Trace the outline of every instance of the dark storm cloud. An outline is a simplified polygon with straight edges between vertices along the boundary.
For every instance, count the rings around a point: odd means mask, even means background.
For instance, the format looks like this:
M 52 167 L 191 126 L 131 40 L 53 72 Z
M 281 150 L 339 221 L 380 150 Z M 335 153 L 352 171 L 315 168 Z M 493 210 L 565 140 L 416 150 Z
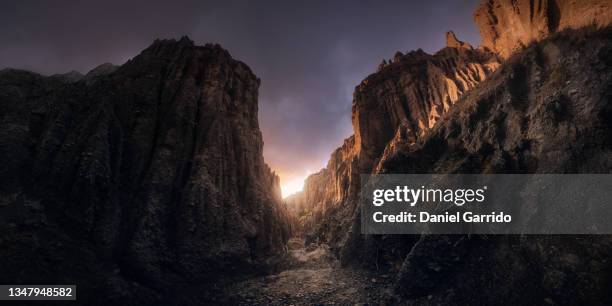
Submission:
M 23 68 L 47 74 L 66 72 L 72 70 L 85 72 L 103 62 L 121 64 L 147 46 L 156 38 L 169 38 L 189 35 L 196 43 L 217 42 L 230 51 L 234 57 L 247 63 L 261 79 L 259 118 L 265 141 L 265 158 L 285 179 L 321 168 L 333 150 L 351 133 L 350 110 L 353 89 L 364 77 L 373 72 L 382 58 L 391 58 L 396 51 L 405 51 L 420 48 L 430 52 L 443 48 L 445 31 L 452 29 L 462 39 L 478 45 L 479 38 L 471 17 L 477 1 L 190 1 L 177 3 L 173 1 L 101 1 L 97 2 L 75 1 L 14 1 L 0 4 L 0 68 L 7 67 Z

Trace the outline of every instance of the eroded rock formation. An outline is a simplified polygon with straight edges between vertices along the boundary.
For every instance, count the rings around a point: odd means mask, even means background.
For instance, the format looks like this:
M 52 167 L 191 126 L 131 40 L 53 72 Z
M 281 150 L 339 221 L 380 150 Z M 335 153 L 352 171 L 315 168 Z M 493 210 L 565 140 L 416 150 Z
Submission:
M 482 41 L 482 46 L 495 52 L 505 59 L 514 52 L 528 45 L 532 42 L 540 40 L 558 31 L 568 28 L 574 29 L 595 24 L 600 27 L 604 27 L 612 23 L 612 17 L 610 13 L 612 5 L 608 0 L 589 0 L 585 1 L 575 0 L 490 0 L 482 2 L 475 12 L 474 18 L 480 30 Z
M 419 50 L 413 51 L 390 63 L 386 62 L 356 88 L 353 103 L 354 146 L 347 150 L 346 143 L 333 154 L 327 167 L 318 174 L 322 179 L 307 181 L 302 198 L 313 198 L 312 190 L 316 190 L 315 200 L 301 204 L 311 211 L 318 211 L 304 228 L 309 241 L 329 244 L 345 264 L 356 263 L 397 272 L 396 291 L 401 298 L 420 303 L 498 303 L 498 297 L 520 289 L 523 293 L 504 303 L 600 303 L 611 298 L 604 290 L 610 279 L 610 266 L 605 258 L 612 249 L 612 244 L 608 238 L 499 238 L 426 236 L 361 236 L 358 205 L 359 173 L 609 173 L 612 169 L 610 131 L 611 48 L 608 3 L 572 1 L 483 1 L 476 14 L 476 19 L 483 37 L 483 46 L 475 49 L 461 42 L 451 33 L 447 34 L 448 47 L 431 56 Z M 504 289 L 489 287 L 503 280 Z
M 377 166 L 381 154 L 399 142 L 413 143 L 435 124 L 443 114 L 449 111 L 454 103 L 465 93 L 484 80 L 499 66 L 499 61 L 494 54 L 471 48 L 468 44 L 460 42 L 452 33 L 447 33 L 448 46 L 433 55 L 428 54 L 420 50 L 405 54 L 397 53 L 393 62 L 386 64 L 376 73 L 369 76 L 355 88 L 352 111 L 352 121 L 355 135 L 345 140 L 344 144 L 333 153 L 326 168 L 305 181 L 304 191 L 294 197 L 301 200 L 302 214 L 302 226 L 310 241 L 318 241 L 328 243 L 338 252 L 343 246 L 348 238 L 345 234 L 354 222 L 355 204 L 359 191 L 359 174 L 372 172 Z
M 349 199 L 354 199 L 359 189 L 359 173 L 358 157 L 355 150 L 355 137 L 351 136 L 345 140 L 342 146 L 333 152 L 326 168 L 308 177 L 304 184 L 304 190 L 286 199 L 288 207 L 293 210 L 297 217 L 299 223 L 297 227 L 301 233 L 305 235 L 307 243 L 316 242 L 330 243 L 337 246 L 344 237 L 343 233 L 352 221 L 352 211 L 338 204 L 344 203 Z
M 499 63 L 493 54 L 463 47 L 456 47 L 456 43 L 432 55 L 419 50 L 408 53 L 378 72 L 367 77 L 355 88 L 352 111 L 352 119 L 355 136 L 355 149 L 360 157 L 361 171 L 371 169 L 372 164 L 384 149 L 387 143 L 398 134 L 414 139 L 433 126 L 443 113 L 447 112 L 460 96 L 482 81 L 498 67 Z
M 98 288 L 104 284 L 120 302 L 122 294 L 154 299 L 160 296 L 151 292 L 142 294 L 149 287 L 164 288 L 162 283 L 202 281 L 237 272 L 242 272 L 276 254 L 282 254 L 290 233 L 286 210 L 281 200 L 278 178 L 264 162 L 262 154 L 263 143 L 257 117 L 259 80 L 246 65 L 231 58 L 228 52 L 217 45 L 196 46 L 187 37 L 179 40 L 159 40 L 121 67 L 101 66 L 80 79 L 47 77 L 24 71 L 4 70 L 0 73 L 0 155 L 4 159 L 0 171 L 0 182 L 3 240 L 1 278 L 3 283 L 88 283 L 83 290 Z M 48 258 L 58 258 L 58 266 L 43 264 Z M 82 291 L 80 299 L 87 301 L 87 291 Z M 42 237 L 56 235 L 46 242 Z
M 600 31 L 568 31 L 541 42 L 513 57 L 488 79 L 467 95 L 425 136 L 413 145 L 402 143 L 382 157 L 378 171 L 384 173 L 612 173 L 612 103 L 609 92 L 612 87 L 612 29 Z M 409 299 L 445 304 L 467 301 L 489 304 L 498 303 L 500 294 L 506 296 L 505 304 L 533 304 L 550 303 L 573 304 L 607 304 L 612 297 L 607 290 L 611 266 L 606 256 L 612 251 L 612 240 L 606 236 L 565 237 L 561 236 L 525 237 L 500 236 L 494 237 L 422 236 L 416 241 L 406 238 L 404 244 L 411 245 L 398 274 L 397 293 Z M 358 237 L 360 245 L 370 245 L 372 249 L 384 252 L 396 245 L 378 237 Z M 503 286 L 494 288 L 489 286 L 503 280 Z M 392 259 L 394 254 L 378 254 Z
M 456 36 L 454 32 L 450 31 L 446 33 L 446 45 L 447 47 L 456 48 L 460 48 L 473 49 L 473 47 L 468 43 L 459 40 Z

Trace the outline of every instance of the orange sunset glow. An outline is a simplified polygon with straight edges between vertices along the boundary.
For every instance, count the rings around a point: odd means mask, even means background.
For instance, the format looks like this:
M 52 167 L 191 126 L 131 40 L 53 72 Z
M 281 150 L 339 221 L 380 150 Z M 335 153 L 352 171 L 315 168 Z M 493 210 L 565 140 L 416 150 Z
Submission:
M 299 173 L 279 173 L 280 181 L 281 192 L 283 199 L 302 190 L 306 179 L 310 174 L 315 173 L 312 171 L 306 171 Z

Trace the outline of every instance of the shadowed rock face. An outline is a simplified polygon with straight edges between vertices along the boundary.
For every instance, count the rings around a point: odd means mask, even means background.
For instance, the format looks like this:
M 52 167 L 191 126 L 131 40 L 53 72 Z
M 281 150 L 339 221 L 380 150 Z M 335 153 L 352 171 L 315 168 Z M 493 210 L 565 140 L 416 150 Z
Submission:
M 348 209 L 340 204 L 352 199 L 358 194 L 359 186 L 359 169 L 358 160 L 355 148 L 355 137 L 351 136 L 345 140 L 343 146 L 333 152 L 326 168 L 308 177 L 305 182 L 303 192 L 300 192 L 284 200 L 299 224 L 295 226 L 305 237 L 307 243 L 318 242 L 328 243 L 336 248 L 341 243 L 341 239 L 344 239 L 347 227 L 352 223 L 352 210 Z
M 196 46 L 186 37 L 178 41 L 170 40 L 158 41 L 121 67 L 104 66 L 80 81 L 38 75 L 24 71 L 6 70 L 0 72 L 0 155 L 4 159 L 0 171 L 2 224 L 8 231 L 27 232 L 61 231 L 67 239 L 77 241 L 97 253 L 96 257 L 128 276 L 149 283 L 161 283 L 181 280 L 206 280 L 221 271 L 227 273 L 262 261 L 270 255 L 283 253 L 289 234 L 287 214 L 281 200 L 278 178 L 264 162 L 262 155 L 263 142 L 257 119 L 257 101 L 259 80 L 246 65 L 231 58 L 228 52 L 216 45 Z M 52 271 L 41 271 L 25 266 L 27 258 L 14 258 L 12 264 L 2 268 L 2 281 L 6 283 L 52 277 Z M 58 250 L 42 247 L 40 252 L 63 253 Z
M 612 4 L 606 0 L 589 0 L 585 1 L 573 0 L 488 0 L 481 3 L 477 9 L 474 16 L 482 37 L 482 46 L 495 52 L 503 58 L 509 57 L 512 53 L 534 41 L 538 41 L 558 31 L 568 28 L 575 29 L 593 24 L 602 27 L 612 24 Z
M 606 255 L 612 251 L 612 243 L 605 237 L 564 238 L 560 237 L 513 237 L 375 236 L 361 235 L 357 202 L 360 173 L 608 173 L 612 170 L 610 126 L 611 52 L 610 29 L 606 25 L 611 11 L 603 9 L 608 3 L 572 1 L 548 1 L 545 5 L 556 5 L 560 15 L 544 12 L 544 3 L 540 1 L 484 1 L 475 15 L 483 37 L 483 46 L 475 50 L 461 43 L 451 34 L 447 35 L 448 47 L 431 56 L 420 51 L 398 56 L 390 63 L 383 62 L 376 73 L 368 77 L 356 88 L 353 103 L 353 125 L 355 134 L 333 153 L 327 168 L 314 175 L 318 178 L 307 181 L 301 199 L 316 199 L 303 202 L 304 216 L 314 211 L 312 220 L 303 224 L 308 242 L 328 243 L 345 264 L 360 264 L 397 272 L 396 291 L 400 299 L 418 303 L 499 303 L 499 296 L 514 296 L 503 303 L 603 303 L 611 301 L 605 287 L 612 280 Z M 528 23 L 510 13 L 530 11 L 521 8 L 525 3 L 533 5 Z M 482 22 L 483 6 L 490 19 L 490 23 Z M 594 19 L 597 25 L 577 30 Z M 576 4 L 585 6 L 571 11 Z M 552 35 L 564 28 L 572 29 Z
M 612 87 L 612 30 L 594 31 L 586 29 L 559 34 L 537 44 L 512 57 L 491 77 L 461 99 L 451 111 L 424 137 L 414 144 L 401 143 L 381 157 L 378 173 L 612 173 L 612 103 L 609 92 Z M 539 304 L 549 302 L 567 304 L 608 304 L 612 298 L 607 289 L 612 278 L 608 255 L 612 250 L 612 240 L 607 236 L 535 236 L 523 237 L 509 236 L 473 237 L 424 235 L 416 241 L 405 238 L 403 243 L 385 241 L 384 237 L 356 237 L 354 245 L 371 247 L 362 253 L 366 259 L 374 249 L 387 250 L 399 245 L 411 245 L 397 275 L 396 292 L 409 300 L 430 301 L 443 304 L 469 301 L 487 304 L 498 303 L 500 295 L 506 296 L 505 304 Z M 504 286 L 490 287 L 502 281 Z
M 329 243 L 334 251 L 339 251 L 347 241 L 346 231 L 354 224 L 355 203 L 360 189 L 359 174 L 372 172 L 377 166 L 381 155 L 397 143 L 413 143 L 435 124 L 443 114 L 449 111 L 462 95 L 487 78 L 499 65 L 499 61 L 494 54 L 471 48 L 468 44 L 458 41 L 453 33 L 447 33 L 449 46 L 432 55 L 419 50 L 404 55 L 398 52 L 392 62 L 382 64 L 377 72 L 367 77 L 355 89 L 352 110 L 352 119 L 355 135 L 346 139 L 343 145 L 332 154 L 326 168 L 306 180 L 303 192 L 296 195 L 287 203 L 292 208 L 294 201 L 301 208 L 302 228 L 307 236 L 307 242 L 317 241 Z
M 344 234 L 355 222 L 348 222 L 342 218 L 355 212 L 355 204 L 359 191 L 359 174 L 384 172 L 400 166 L 387 164 L 389 158 L 427 136 L 430 132 L 466 93 L 480 86 L 500 65 L 500 59 L 506 58 L 517 48 L 513 45 L 519 41 L 521 46 L 543 39 L 561 28 L 575 28 L 595 22 L 596 26 L 591 31 L 605 26 L 610 19 L 610 10 L 604 10 L 609 4 L 597 1 L 583 5 L 578 1 L 483 1 L 475 13 L 475 18 L 483 37 L 483 44 L 478 50 L 458 40 L 452 32 L 446 33 L 447 46 L 432 56 L 420 50 L 403 55 L 399 51 L 391 62 L 383 61 L 377 72 L 369 76 L 355 89 L 352 112 L 354 134 L 331 157 L 327 168 L 315 175 L 326 179 L 306 180 L 304 195 L 297 194 L 295 198 L 316 200 L 304 202 L 301 206 L 305 208 L 303 215 L 313 215 L 315 220 L 306 223 L 309 228 L 305 229 L 315 240 L 330 242 L 333 249 L 339 252 L 350 239 Z M 513 92 L 524 100 L 532 97 L 526 95 L 524 86 L 533 80 L 524 80 L 524 69 L 518 69 L 511 83 L 517 84 Z M 550 64 L 561 59 L 560 47 L 548 46 L 541 53 L 538 64 Z M 547 26 L 555 18 L 557 26 Z M 424 154 L 421 158 L 431 158 L 430 153 Z M 477 136 L 464 135 L 471 139 Z M 496 51 L 495 55 L 486 50 Z M 329 233 L 339 233 L 340 237 Z M 569 72 L 556 71 L 560 74 Z M 580 7 L 572 10 L 575 5 Z

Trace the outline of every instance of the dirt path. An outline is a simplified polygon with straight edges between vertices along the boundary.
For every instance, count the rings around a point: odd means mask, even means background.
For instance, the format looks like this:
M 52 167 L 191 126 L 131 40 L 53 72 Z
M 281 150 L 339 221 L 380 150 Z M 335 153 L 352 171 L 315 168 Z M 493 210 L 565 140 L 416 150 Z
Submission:
M 390 278 L 386 275 L 374 276 L 366 272 L 340 267 L 339 263 L 330 253 L 325 245 L 314 248 L 306 249 L 302 246 L 294 247 L 299 241 L 293 240 L 294 249 L 290 253 L 292 262 L 290 268 L 279 273 L 267 276 L 253 278 L 233 284 L 225 289 L 226 296 L 231 296 L 231 303 L 241 305 L 330 305 L 381 304 L 384 291 L 389 289 Z

